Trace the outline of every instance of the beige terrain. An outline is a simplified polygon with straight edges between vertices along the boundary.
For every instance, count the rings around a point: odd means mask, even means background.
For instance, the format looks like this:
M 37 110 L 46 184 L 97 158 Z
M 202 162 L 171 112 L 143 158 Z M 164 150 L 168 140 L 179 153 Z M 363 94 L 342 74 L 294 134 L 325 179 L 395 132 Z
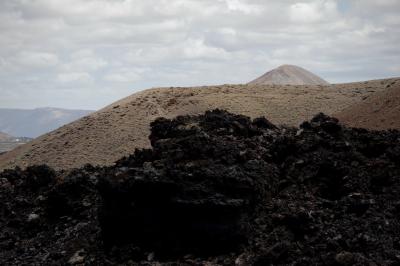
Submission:
M 389 129 L 400 129 L 400 80 L 393 80 L 393 82 L 388 84 L 386 90 L 373 94 L 361 102 L 353 105 L 334 115 L 343 123 L 349 126 L 380 130 Z
M 263 85 L 271 84 L 280 85 L 329 85 L 329 83 L 309 71 L 297 66 L 291 65 L 283 65 L 279 67 L 267 72 L 267 73 L 252 81 L 248 84 L 256 85 L 254 84 Z
M 155 88 L 136 93 L 92 114 L 40 137 L 7 153 L 0 156 L 0 168 L 9 168 L 17 165 L 23 167 L 33 164 L 41 164 L 45 163 L 56 168 L 69 168 L 78 167 L 88 163 L 96 165 L 109 165 L 118 159 L 133 152 L 135 148 L 149 147 L 149 123 L 159 116 L 172 118 L 177 115 L 190 114 L 198 114 L 210 109 L 219 108 L 253 117 L 264 116 L 276 124 L 296 125 L 319 112 L 333 114 L 361 101 L 376 92 L 384 91 L 388 85 L 400 79 L 389 79 L 363 82 L 322 86 L 260 85 L 227 85 L 204 87 L 178 88 Z

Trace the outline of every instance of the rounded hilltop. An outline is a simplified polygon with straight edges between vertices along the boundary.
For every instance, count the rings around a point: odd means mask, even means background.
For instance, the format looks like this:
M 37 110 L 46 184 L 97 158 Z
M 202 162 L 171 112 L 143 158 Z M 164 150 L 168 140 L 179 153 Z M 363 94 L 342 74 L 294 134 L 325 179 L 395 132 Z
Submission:
M 263 75 L 252 81 L 248 84 L 259 85 L 273 84 L 278 85 L 329 85 L 329 83 L 316 75 L 305 69 L 298 66 L 285 64 L 280 66 L 279 67 L 267 72 Z
M 135 93 L 100 110 L 80 119 L 39 137 L 32 141 L 0 156 L 0 169 L 13 168 L 17 166 L 24 168 L 31 165 L 46 164 L 57 169 L 67 169 L 80 167 L 88 163 L 95 165 L 113 165 L 115 161 L 124 156 L 129 156 L 135 148 L 147 148 L 151 145 L 148 137 L 150 133 L 149 124 L 159 117 L 173 118 L 179 115 L 196 115 L 217 108 L 245 115 L 252 118 L 265 116 L 273 123 L 280 125 L 296 126 L 305 120 L 310 119 L 318 112 L 323 112 L 329 115 L 335 114 L 367 97 L 376 92 L 384 91 L 388 85 L 399 79 L 388 79 L 346 84 L 333 84 L 328 86 L 312 85 L 225 85 L 201 87 L 161 88 L 155 88 Z

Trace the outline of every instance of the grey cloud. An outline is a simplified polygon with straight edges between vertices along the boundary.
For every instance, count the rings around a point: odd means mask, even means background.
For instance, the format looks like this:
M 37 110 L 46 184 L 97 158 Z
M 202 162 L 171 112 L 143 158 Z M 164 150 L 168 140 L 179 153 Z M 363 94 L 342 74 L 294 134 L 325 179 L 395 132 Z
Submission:
M 400 4 L 397 0 L 374 1 L 370 0 L 286 0 L 282 1 L 244 0 L 74 0 L 67 1 L 55 0 L 2 0 L 0 4 L 0 107 L 23 107 L 52 106 L 82 108 L 98 108 L 141 89 L 156 86 L 180 86 L 246 82 L 269 69 L 285 63 L 298 64 L 311 70 L 331 82 L 339 82 L 395 76 L 399 76 L 400 66 L 400 19 L 398 15 Z

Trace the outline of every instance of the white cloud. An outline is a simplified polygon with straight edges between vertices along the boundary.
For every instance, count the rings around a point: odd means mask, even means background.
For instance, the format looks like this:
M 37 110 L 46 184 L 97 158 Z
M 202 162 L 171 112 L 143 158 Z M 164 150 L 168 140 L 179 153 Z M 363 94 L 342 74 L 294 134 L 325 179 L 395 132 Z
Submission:
M 83 72 L 71 72 L 69 73 L 59 73 L 57 77 L 59 81 L 63 83 L 76 82 L 88 82 L 92 81 L 92 79 L 89 73 Z
M 362 37 L 366 37 L 372 34 L 379 33 L 384 33 L 385 31 L 385 29 L 381 27 L 377 27 L 370 25 L 366 24 L 365 26 L 360 29 L 356 30 L 355 33 Z
M 133 68 L 121 68 L 123 69 L 114 70 L 107 74 L 103 79 L 109 82 L 129 83 L 133 83 L 138 81 L 141 79 L 141 75 L 147 71 L 147 69 Z
M 206 45 L 203 39 L 188 39 L 183 43 L 182 47 L 184 56 L 188 58 L 194 59 L 195 58 L 208 58 L 212 59 L 225 58 L 229 55 L 228 54 L 223 48 L 214 47 Z
M 15 59 L 16 63 L 17 63 L 24 66 L 37 68 L 48 67 L 52 67 L 58 64 L 59 62 L 58 56 L 54 54 L 45 52 L 20 52 L 16 57 Z
M 87 19 L 101 19 L 125 17 L 140 12 L 140 7 L 143 5 L 135 3 L 136 2 L 132 0 L 117 1 L 97 0 L 84 1 L 80 0 L 71 0 L 67 1 L 57 0 L 38 0 L 34 1 L 18 1 L 23 3 L 22 7 L 24 7 L 23 11 L 28 15 L 33 16 L 41 16 L 44 14 L 51 14 L 68 18 L 72 18 L 75 16 L 83 16 Z
M 302 2 L 296 3 L 290 6 L 290 16 L 291 20 L 295 22 L 306 23 L 313 23 L 318 22 L 323 20 L 332 19 L 336 17 L 337 13 L 337 5 L 335 0 L 316 0 L 309 2 Z
M 100 56 L 94 54 L 93 51 L 89 50 L 79 50 L 71 55 L 70 57 L 71 59 L 62 65 L 62 69 L 65 71 L 95 71 L 107 66 L 108 64 L 109 63 Z
M 141 89 L 155 86 L 194 85 L 247 82 L 271 68 L 284 63 L 298 64 L 311 70 L 333 82 L 378 78 L 399 75 L 398 66 L 400 59 L 400 18 L 400 2 L 396 0 L 356 0 L 352 1 L 336 0 L 217 0 L 45 0 L 1 0 L 0 6 L 0 107 L 32 107 L 54 104 L 63 107 L 96 108 Z M 74 100 L 65 101 L 65 90 Z M 23 101 L 20 94 L 31 101 Z
M 260 14 L 262 11 L 262 6 L 253 5 L 248 3 L 245 2 L 247 1 L 239 0 L 223 0 L 225 1 L 229 11 L 236 11 L 241 12 L 247 14 Z

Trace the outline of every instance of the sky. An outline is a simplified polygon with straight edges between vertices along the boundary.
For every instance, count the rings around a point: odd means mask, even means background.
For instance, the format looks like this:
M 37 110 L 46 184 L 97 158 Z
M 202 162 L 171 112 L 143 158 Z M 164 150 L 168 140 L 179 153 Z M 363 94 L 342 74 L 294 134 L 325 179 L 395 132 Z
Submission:
M 0 108 L 21 108 L 54 107 L 84 109 L 98 109 L 132 93 L 152 87 L 189 86 L 245 83 L 282 64 L 294 64 L 305 68 L 332 83 L 348 82 L 400 76 L 400 0 L 230 0 L 0 0 Z

